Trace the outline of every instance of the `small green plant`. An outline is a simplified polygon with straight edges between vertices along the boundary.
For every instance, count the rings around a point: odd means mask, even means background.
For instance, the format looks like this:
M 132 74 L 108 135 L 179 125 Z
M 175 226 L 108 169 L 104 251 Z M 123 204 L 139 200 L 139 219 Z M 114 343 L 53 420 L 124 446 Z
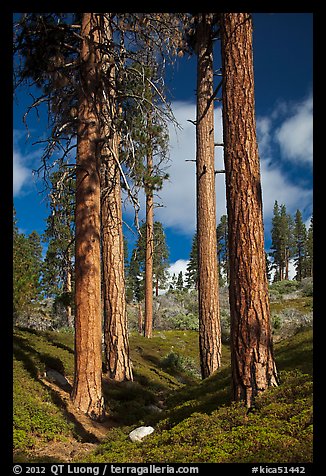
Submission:
M 279 330 L 281 327 L 281 318 L 278 314 L 274 314 L 273 316 L 272 314 L 272 326 L 274 330 Z
M 179 372 L 184 373 L 197 378 L 200 378 L 200 373 L 198 367 L 192 358 L 183 356 L 177 353 L 172 351 L 163 358 L 161 362 L 162 367 L 166 369 Z
M 306 278 L 301 282 L 302 290 L 302 294 L 307 297 L 312 297 L 313 295 L 313 280 L 310 278 Z

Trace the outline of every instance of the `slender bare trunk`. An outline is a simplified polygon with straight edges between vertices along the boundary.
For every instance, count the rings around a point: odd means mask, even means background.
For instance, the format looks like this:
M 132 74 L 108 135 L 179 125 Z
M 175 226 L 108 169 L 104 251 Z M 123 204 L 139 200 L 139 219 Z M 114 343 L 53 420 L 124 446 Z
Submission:
M 152 338 L 153 316 L 153 262 L 154 240 L 154 211 L 153 192 L 150 186 L 146 186 L 146 240 L 145 263 L 145 317 L 144 336 L 148 338 Z M 152 152 L 150 150 L 147 155 L 147 172 L 148 176 L 152 176 L 153 164 Z
M 140 301 L 138 304 L 138 330 L 139 334 L 142 334 L 143 332 L 143 316 L 142 305 Z
M 76 207 L 75 282 L 75 303 L 76 307 L 75 326 L 75 375 L 72 393 L 72 399 L 76 407 L 93 418 L 100 419 L 104 416 L 104 407 L 102 394 L 101 317 L 101 281 L 100 258 L 100 181 L 97 142 L 99 133 L 98 120 L 95 108 L 98 85 L 96 67 L 96 53 L 94 45 L 94 27 L 96 23 L 93 13 L 83 13 L 81 35 L 83 39 L 81 47 L 81 85 L 79 93 L 77 148 L 76 193 Z
M 71 267 L 70 258 L 69 256 L 66 271 L 66 275 L 65 292 L 71 294 L 72 290 L 72 274 Z M 66 305 L 66 309 L 67 323 L 69 327 L 73 327 L 74 325 L 74 320 L 72 314 L 72 310 L 71 305 L 70 303 Z
M 197 105 L 196 138 L 197 196 L 197 230 L 198 252 L 198 288 L 199 310 L 199 336 L 201 369 L 202 377 L 205 378 L 220 367 L 221 359 L 221 340 L 218 290 L 218 275 L 216 229 L 215 167 L 214 162 L 214 114 L 213 91 L 213 62 L 212 35 L 212 14 L 201 13 L 197 29 L 197 49 L 198 53 L 197 68 Z
M 231 343 L 231 354 L 233 389 L 234 400 L 244 400 L 247 407 L 251 406 L 256 395 L 268 387 L 277 385 L 277 375 L 273 355 L 268 286 L 265 261 L 260 168 L 256 135 L 254 100 L 254 86 L 252 44 L 252 21 L 249 13 L 222 13 L 221 18 L 222 62 L 223 80 L 223 111 L 224 155 L 226 175 L 226 188 L 228 217 L 230 273 Z

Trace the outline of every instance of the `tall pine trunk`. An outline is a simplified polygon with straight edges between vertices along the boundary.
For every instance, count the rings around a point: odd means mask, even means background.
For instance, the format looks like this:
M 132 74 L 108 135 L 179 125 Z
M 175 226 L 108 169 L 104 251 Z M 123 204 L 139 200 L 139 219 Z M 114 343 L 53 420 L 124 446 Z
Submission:
M 212 14 L 201 13 L 197 28 L 197 109 L 196 132 L 196 164 L 197 186 L 197 231 L 198 253 L 198 289 L 199 311 L 199 339 L 201 370 L 202 378 L 205 378 L 220 367 L 221 359 L 221 334 L 220 330 L 218 274 L 217 255 L 216 224 L 215 168 L 214 161 L 214 116 L 213 83 Z
M 154 241 L 154 211 L 153 192 L 150 187 L 146 187 L 146 237 L 145 260 L 145 313 L 144 336 L 148 338 L 152 338 L 153 316 L 153 263 Z M 147 156 L 147 172 L 150 177 L 152 173 L 153 163 L 151 151 Z
M 81 82 L 79 94 L 77 147 L 76 200 L 75 283 L 75 372 L 72 399 L 78 409 L 95 419 L 101 419 L 104 414 L 104 408 L 102 394 L 102 369 L 101 338 L 102 332 L 101 317 L 101 279 L 100 256 L 100 182 L 98 145 L 99 130 L 98 117 L 96 107 L 98 84 L 96 67 L 97 55 L 94 44 L 98 39 L 95 29 L 96 21 L 93 13 L 83 13 L 81 35 L 83 39 L 81 47 Z
M 138 331 L 142 336 L 143 330 L 143 315 L 142 306 L 141 302 L 138 302 Z
M 69 297 L 70 297 L 72 290 L 72 274 L 70 257 L 70 253 L 68 253 L 68 258 L 66 266 L 65 288 L 65 292 L 68 293 Z M 74 319 L 72 313 L 72 308 L 70 302 L 66 305 L 66 309 L 67 323 L 68 327 L 73 327 L 74 325 Z
M 221 13 L 221 41 L 223 81 L 223 116 L 224 150 L 228 220 L 230 272 L 230 284 L 229 288 L 231 317 L 231 352 L 233 396 L 236 401 L 243 400 L 247 407 L 251 406 L 256 395 L 270 386 L 277 386 L 277 374 L 273 354 L 269 299 L 264 247 L 264 238 L 260 170 L 256 133 L 254 102 L 254 87 L 252 41 L 252 21 L 249 13 Z
M 104 74 L 103 83 L 106 88 L 107 93 L 103 98 L 101 112 L 103 119 L 101 130 L 101 136 L 106 139 L 101 152 L 101 215 L 102 233 L 103 285 L 104 311 L 104 341 L 106 364 L 109 377 L 117 381 L 133 380 L 132 368 L 130 359 L 125 289 L 124 260 L 124 251 L 121 200 L 121 181 L 119 163 L 119 136 L 116 126 L 116 122 L 118 111 L 116 93 L 116 75 L 114 61 L 110 61 L 108 56 L 104 54 L 103 61 L 105 65 L 102 69 Z M 112 39 L 111 26 L 106 18 L 101 25 L 101 32 L 107 41 Z
M 115 141 L 113 141 L 112 148 L 108 153 L 102 175 L 102 243 L 103 277 L 104 315 L 104 342 L 106 362 L 109 377 L 118 381 L 133 380 L 129 349 L 129 340 L 128 335 L 125 290 L 124 263 L 124 256 L 122 232 L 122 222 L 120 176 L 119 168 L 112 156 L 111 150 L 117 151 Z

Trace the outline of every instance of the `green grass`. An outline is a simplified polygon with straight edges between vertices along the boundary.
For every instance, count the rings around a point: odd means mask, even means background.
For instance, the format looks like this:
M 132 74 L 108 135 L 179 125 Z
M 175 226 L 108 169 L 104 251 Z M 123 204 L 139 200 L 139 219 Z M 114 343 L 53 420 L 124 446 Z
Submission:
M 108 431 L 107 438 L 97 446 L 95 451 L 83 457 L 85 462 L 285 462 L 309 462 L 312 458 L 312 330 L 305 330 L 275 345 L 275 354 L 281 382 L 280 386 L 264 392 L 257 400 L 254 410 L 248 415 L 243 405 L 230 402 L 230 354 L 228 346 L 223 346 L 222 369 L 203 381 L 199 378 L 198 333 L 194 331 L 155 331 L 151 340 L 134 333 L 129 337 L 135 382 L 110 382 L 104 378 L 104 392 L 108 414 L 116 425 Z M 68 439 L 88 441 L 79 424 L 68 416 L 64 402 L 52 391 L 43 385 L 38 376 L 48 366 L 61 372 L 71 379 L 73 375 L 73 334 L 57 332 L 40 332 L 14 329 L 14 445 L 16 461 L 35 461 L 38 447 L 53 441 Z M 130 431 L 139 425 L 153 425 L 156 431 L 139 444 L 129 442 L 128 435 Z M 164 408 L 162 412 L 150 411 L 151 405 Z
M 295 298 L 276 302 L 271 302 L 270 306 L 272 312 L 279 312 L 283 311 L 287 309 L 293 309 L 304 314 L 313 310 L 313 299 L 311 296 L 301 297 L 303 296 Z

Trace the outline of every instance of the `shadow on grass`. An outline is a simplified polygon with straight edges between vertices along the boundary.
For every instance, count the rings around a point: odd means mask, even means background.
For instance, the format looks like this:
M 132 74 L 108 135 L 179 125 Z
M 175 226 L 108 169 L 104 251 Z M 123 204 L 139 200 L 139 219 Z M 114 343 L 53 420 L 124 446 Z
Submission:
M 33 379 L 39 380 L 40 373 L 44 372 L 46 367 L 52 368 L 62 374 L 66 373 L 65 372 L 64 366 L 61 360 L 49 354 L 37 351 L 34 347 L 27 343 L 23 337 L 15 336 L 13 338 L 13 352 L 16 359 L 22 361 L 25 368 L 30 374 Z
M 46 353 L 39 352 L 29 344 L 28 344 L 24 338 L 16 335 L 14 338 L 13 352 L 16 359 L 22 362 L 24 367 L 31 377 L 33 379 L 46 390 L 52 401 L 52 402 L 61 413 L 64 419 L 73 424 L 73 432 L 81 442 L 94 443 L 98 443 L 99 439 L 90 432 L 83 423 L 80 422 L 73 413 L 69 411 L 67 403 L 58 391 L 54 390 L 44 383 L 40 378 L 42 372 L 48 367 L 64 374 L 64 366 L 61 360 Z M 70 393 L 66 387 L 64 390 L 64 395 L 69 398 Z M 85 422 L 89 419 L 86 416 Z
M 228 367 L 216 372 L 208 378 L 195 385 L 187 386 L 174 393 L 167 401 L 168 412 L 166 416 L 168 420 L 168 425 L 173 426 L 183 420 L 191 416 L 192 413 L 204 413 L 209 414 L 213 411 L 218 409 L 222 405 L 231 403 L 231 369 Z
M 308 330 L 304 332 L 299 332 L 288 341 L 286 342 L 279 342 L 275 347 L 275 357 L 278 370 L 291 370 L 295 368 L 300 370 L 304 373 L 312 375 L 313 373 L 313 362 L 312 335 Z

